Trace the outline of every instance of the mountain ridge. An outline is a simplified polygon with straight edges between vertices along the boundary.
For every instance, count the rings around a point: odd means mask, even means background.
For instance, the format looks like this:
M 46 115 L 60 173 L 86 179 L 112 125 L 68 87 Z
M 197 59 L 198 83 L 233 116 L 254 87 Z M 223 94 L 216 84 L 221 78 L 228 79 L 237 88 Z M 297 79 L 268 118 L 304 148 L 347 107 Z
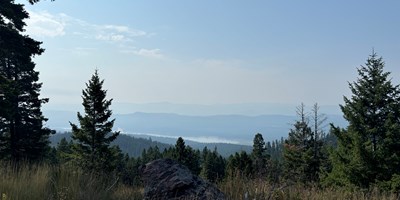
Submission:
M 137 134 L 141 133 L 150 136 L 161 136 L 177 138 L 178 136 L 189 138 L 195 141 L 207 141 L 217 143 L 223 141 L 229 141 L 233 143 L 251 145 L 255 133 L 261 133 L 266 141 L 270 141 L 286 137 L 293 124 L 297 118 L 296 116 L 282 115 L 272 114 L 274 115 L 266 115 L 250 116 L 234 114 L 228 115 L 192 116 L 173 113 L 154 113 L 137 112 L 126 114 L 115 114 L 111 117 L 116 119 L 114 128 L 128 134 Z M 49 120 L 46 125 L 51 128 L 62 132 L 70 130 L 69 120 L 73 123 L 77 123 L 76 112 L 66 111 L 45 111 L 44 114 Z M 328 119 L 326 125 L 333 123 L 337 126 L 346 127 L 346 122 L 341 115 L 327 115 Z

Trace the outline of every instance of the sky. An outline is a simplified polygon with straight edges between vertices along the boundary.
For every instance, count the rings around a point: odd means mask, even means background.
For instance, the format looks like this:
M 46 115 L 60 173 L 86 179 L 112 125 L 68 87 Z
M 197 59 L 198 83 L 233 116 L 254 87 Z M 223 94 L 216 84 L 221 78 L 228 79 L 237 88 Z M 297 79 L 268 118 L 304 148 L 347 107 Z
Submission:
M 101 78 L 105 79 L 104 88 L 108 90 L 108 97 L 113 98 L 114 102 L 143 104 L 148 103 L 167 102 L 177 104 L 190 104 L 211 105 L 260 103 L 277 104 L 293 104 L 298 105 L 301 101 L 310 106 L 317 101 L 320 105 L 337 105 L 343 103 L 343 95 L 350 96 L 348 83 L 357 80 L 356 68 L 364 64 L 373 49 L 386 61 L 386 70 L 392 72 L 393 83 L 398 84 L 400 79 L 400 13 L 400 1 L 393 0 L 381 1 L 364 0 L 352 1 L 322 1 L 318 0 L 298 1 L 274 1 L 256 0 L 252 1 L 224 0 L 185 1 L 181 0 L 159 1 L 152 0 L 146 1 L 121 0 L 115 1 L 43 0 L 35 5 L 25 5 L 30 14 L 25 33 L 36 39 L 43 42 L 44 54 L 35 58 L 42 85 L 42 96 L 50 98 L 49 105 L 55 107 L 70 104 L 78 105 L 82 102 L 81 93 L 94 71 L 98 69 Z M 25 0 L 17 1 L 26 4 Z

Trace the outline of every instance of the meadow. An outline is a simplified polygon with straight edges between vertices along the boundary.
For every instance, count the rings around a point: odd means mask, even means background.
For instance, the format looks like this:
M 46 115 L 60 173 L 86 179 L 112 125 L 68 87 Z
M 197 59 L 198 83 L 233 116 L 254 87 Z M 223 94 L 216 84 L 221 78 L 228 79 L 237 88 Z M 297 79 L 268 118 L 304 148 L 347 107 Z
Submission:
M 86 174 L 71 166 L 50 166 L 45 164 L 41 165 L 23 165 L 17 168 L 7 163 L 2 163 L 0 171 L 0 188 L 1 200 L 39 199 L 60 200 L 78 200 L 83 199 L 92 200 L 113 199 L 118 200 L 139 199 L 143 199 L 143 188 L 123 185 L 115 175 L 100 176 L 93 174 Z M 370 200 L 379 199 L 394 200 L 399 198 L 397 193 L 389 192 L 383 192 L 376 189 L 367 190 L 359 189 L 335 188 L 323 188 L 315 186 L 310 186 L 279 184 L 275 184 L 262 180 L 249 179 L 238 175 L 238 176 L 227 178 L 216 185 L 217 187 L 226 194 L 227 199 L 237 200 L 248 199 L 312 199 L 341 199 Z

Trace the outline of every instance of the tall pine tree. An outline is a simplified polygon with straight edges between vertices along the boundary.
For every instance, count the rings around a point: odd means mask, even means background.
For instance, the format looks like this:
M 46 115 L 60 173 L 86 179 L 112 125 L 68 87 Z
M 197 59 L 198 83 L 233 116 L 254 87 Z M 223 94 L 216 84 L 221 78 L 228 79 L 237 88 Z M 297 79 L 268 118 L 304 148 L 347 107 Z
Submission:
M 258 178 L 265 178 L 265 177 L 267 170 L 267 162 L 269 158 L 265 145 L 265 142 L 262 135 L 263 134 L 257 133 L 254 138 L 253 141 L 253 146 L 252 155 L 251 153 L 253 163 L 254 175 Z
M 49 149 L 49 143 L 48 138 L 52 131 L 50 129 L 43 127 L 46 120 L 41 111 L 42 104 L 47 103 L 48 99 L 39 97 L 42 84 L 38 82 L 39 78 L 39 72 L 35 71 L 35 63 L 31 60 L 34 56 L 42 54 L 44 50 L 40 46 L 41 42 L 36 41 L 28 36 L 23 34 L 25 24 L 24 20 L 29 17 L 22 4 L 15 4 L 13 0 L 2 0 L 0 3 L 0 158 L 12 160 L 17 162 L 21 160 L 30 160 L 28 161 L 42 160 Z
M 86 85 L 86 89 L 82 91 L 82 96 L 85 115 L 83 116 L 78 112 L 77 116 L 80 124 L 80 127 L 74 124 L 70 123 L 72 127 L 72 137 L 75 144 L 73 149 L 75 161 L 82 166 L 84 170 L 99 172 L 107 172 L 115 169 L 114 163 L 116 158 L 115 150 L 110 147 L 110 143 L 116 139 L 120 132 L 112 132 L 112 128 L 114 124 L 115 119 L 108 121 L 112 114 L 112 112 L 109 108 L 112 102 L 112 99 L 108 100 L 106 98 L 106 92 L 108 91 L 102 89 L 104 80 L 100 80 L 97 69 L 91 79 Z
M 182 164 L 188 167 L 192 172 L 193 173 L 197 175 L 200 173 L 200 152 L 199 150 L 195 150 L 189 146 L 185 145 L 185 140 L 181 137 L 179 137 L 176 142 L 175 147 L 176 148 L 171 149 L 172 151 L 172 159 L 176 160 Z
M 333 168 L 327 179 L 328 183 L 332 183 L 342 185 L 353 185 L 361 187 L 367 187 L 376 182 L 380 183 L 388 181 L 400 174 L 400 109 L 400 91 L 398 85 L 394 86 L 389 77 L 390 73 L 384 71 L 384 63 L 382 58 L 373 53 L 368 59 L 365 66 L 361 66 L 358 70 L 359 77 L 357 81 L 349 84 L 350 89 L 353 94 L 350 98 L 344 97 L 344 105 L 340 106 L 345 118 L 349 123 L 347 129 L 341 129 L 337 127 L 333 127 L 333 132 L 336 136 L 338 140 L 338 147 L 332 156 Z

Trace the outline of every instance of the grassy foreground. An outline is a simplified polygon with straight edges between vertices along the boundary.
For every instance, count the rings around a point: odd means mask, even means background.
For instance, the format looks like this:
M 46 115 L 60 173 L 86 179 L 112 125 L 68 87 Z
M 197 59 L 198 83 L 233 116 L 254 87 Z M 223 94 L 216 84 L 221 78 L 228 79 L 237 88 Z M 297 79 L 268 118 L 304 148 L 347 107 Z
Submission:
M 142 190 L 137 188 L 127 187 L 119 183 L 117 177 L 101 177 L 90 174 L 85 174 L 80 171 L 74 170 L 70 167 L 66 166 L 58 167 L 53 167 L 46 165 L 41 165 L 31 166 L 25 165 L 17 169 L 7 164 L 1 164 L 0 175 L 0 188 L 1 200 L 15 200 L 36 199 L 41 200 L 45 199 L 54 200 L 75 200 L 86 199 L 91 200 L 114 199 L 118 200 L 129 199 L 142 199 Z
M 285 185 L 287 184 L 279 185 L 273 184 L 260 180 L 249 180 L 245 178 L 238 177 L 234 177 L 219 184 L 218 187 L 222 191 L 231 199 L 247 199 L 251 200 L 255 199 L 260 200 L 268 199 L 275 200 L 287 200 L 285 199 L 296 200 L 306 199 L 309 200 L 350 200 L 395 200 L 399 199 L 398 194 L 386 192 L 382 192 L 376 189 L 368 191 L 358 190 L 350 190 L 346 188 L 330 188 L 306 187 L 299 185 Z
M 119 183 L 118 178 L 114 177 L 109 177 L 105 178 L 83 173 L 66 166 L 60 167 L 52 167 L 47 165 L 25 166 L 18 169 L 6 164 L 1 164 L 0 175 L 0 188 L 1 200 L 37 199 L 62 200 L 75 200 L 86 199 L 90 200 L 113 199 L 119 200 L 128 199 L 143 199 L 143 188 L 130 187 Z M 377 199 L 398 199 L 397 194 L 381 192 L 377 190 L 367 191 L 349 191 L 345 189 L 320 189 L 316 187 L 311 187 L 276 185 L 270 184 L 260 180 L 247 180 L 246 178 L 234 177 L 218 184 L 218 187 L 227 195 L 228 199 L 239 200 L 246 199 L 358 199 L 362 200 Z

